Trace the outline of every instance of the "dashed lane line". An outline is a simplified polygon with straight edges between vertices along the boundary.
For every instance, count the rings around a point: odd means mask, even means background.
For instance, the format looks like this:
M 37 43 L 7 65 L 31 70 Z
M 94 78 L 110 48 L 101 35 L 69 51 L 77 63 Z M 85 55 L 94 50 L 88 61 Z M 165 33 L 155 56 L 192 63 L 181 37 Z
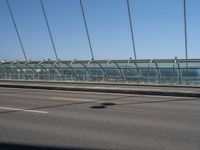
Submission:
M 20 111 L 33 113 L 37 113 L 46 114 L 50 112 L 44 111 L 31 110 L 25 109 L 14 108 L 8 107 L 0 107 L 0 109 L 7 110 L 16 111 Z

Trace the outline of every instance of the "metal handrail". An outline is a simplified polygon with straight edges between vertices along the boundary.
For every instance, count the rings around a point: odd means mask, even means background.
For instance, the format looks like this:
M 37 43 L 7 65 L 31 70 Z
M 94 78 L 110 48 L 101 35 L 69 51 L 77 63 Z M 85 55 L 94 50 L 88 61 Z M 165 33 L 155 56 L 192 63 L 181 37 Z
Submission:
M 88 81 L 90 78 L 78 78 L 83 75 L 81 72 L 77 72 L 76 69 L 81 69 L 84 71 L 88 72 L 89 77 L 93 77 L 95 82 L 95 77 L 99 81 L 109 81 L 108 69 L 115 69 L 111 78 L 117 82 L 126 81 L 127 77 L 126 73 L 128 69 L 129 64 L 135 65 L 131 68 L 135 70 L 141 80 L 130 80 L 130 82 L 137 82 L 146 83 L 150 82 L 151 77 L 150 76 L 150 72 L 152 68 L 156 70 L 157 74 L 153 74 L 153 78 L 157 79 L 152 81 L 155 83 L 160 83 L 161 79 L 165 79 L 166 81 L 162 80 L 166 83 L 191 84 L 200 84 L 200 73 L 200 66 L 191 64 L 196 63 L 200 63 L 200 59 L 190 59 L 186 60 L 182 59 L 170 59 L 166 60 L 156 59 L 148 60 L 150 59 L 144 60 L 134 60 L 130 59 L 128 60 L 83 60 L 61 61 L 27 61 L 18 61 L 0 62 L 0 67 L 2 74 L 1 78 L 5 78 L 15 79 L 15 76 L 9 76 L 13 65 L 15 67 L 16 73 L 21 71 L 25 76 L 23 78 L 27 79 L 27 75 L 29 75 L 27 71 L 31 69 L 35 75 L 39 77 L 39 73 L 36 69 L 42 69 L 45 73 L 45 78 L 56 80 L 65 80 L 64 74 L 61 70 L 61 66 L 56 64 L 62 64 L 65 66 L 62 66 L 64 70 L 68 71 L 70 70 L 73 77 L 69 80 L 79 80 Z M 182 76 L 182 69 L 185 69 L 185 63 L 187 63 L 188 67 L 186 71 L 195 70 L 194 79 L 191 73 L 190 75 L 190 82 L 187 82 L 188 78 L 184 76 L 184 79 Z M 53 70 L 57 70 L 58 74 L 58 78 L 53 79 L 50 73 L 50 69 Z M 97 68 L 97 73 L 93 76 L 91 70 L 90 71 L 91 64 L 94 64 L 94 69 Z M 146 69 L 148 75 L 143 77 L 141 73 L 141 69 Z M 166 73 L 167 78 L 161 78 L 166 74 L 161 74 L 161 70 L 169 69 Z M 177 75 L 175 76 L 168 71 L 173 70 L 174 75 L 177 69 Z M 107 65 L 112 63 L 112 68 Z M 135 76 L 131 76 L 132 79 L 135 79 Z M 167 64 L 163 66 L 163 67 L 159 64 Z M 144 66 L 139 64 L 147 64 Z M 156 64 L 153 68 L 152 64 Z M 178 79 L 177 82 L 173 79 Z M 35 79 L 37 78 L 33 78 L 33 80 Z M 75 65 L 78 64 L 78 66 Z

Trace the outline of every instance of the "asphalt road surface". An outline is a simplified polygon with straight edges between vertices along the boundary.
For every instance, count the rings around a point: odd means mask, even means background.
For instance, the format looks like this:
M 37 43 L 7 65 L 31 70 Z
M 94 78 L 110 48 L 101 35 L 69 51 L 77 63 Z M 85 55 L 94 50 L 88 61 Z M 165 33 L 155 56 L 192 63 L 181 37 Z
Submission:
M 74 150 L 78 149 L 93 150 L 109 149 L 130 150 L 200 150 L 200 98 L 195 98 L 150 96 L 119 94 L 79 92 L 57 91 L 26 89 L 0 88 L 0 150 L 17 149 L 21 150 L 25 149 L 30 150 Z

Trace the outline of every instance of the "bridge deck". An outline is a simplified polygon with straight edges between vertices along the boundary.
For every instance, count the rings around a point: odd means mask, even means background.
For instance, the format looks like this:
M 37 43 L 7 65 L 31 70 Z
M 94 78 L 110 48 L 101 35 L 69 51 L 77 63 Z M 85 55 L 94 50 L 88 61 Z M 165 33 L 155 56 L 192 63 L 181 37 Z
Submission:
M 193 98 L 153 96 L 146 96 L 130 94 L 92 93 L 69 91 L 61 91 L 47 92 L 46 90 L 28 89 L 0 88 L 0 144 L 0 148 L 6 150 L 13 146 L 16 150 L 27 148 L 35 150 L 43 150 L 42 148 L 49 150 L 58 149 L 56 150 L 81 149 L 151 149 L 158 150 L 162 149 L 177 150 L 186 150 L 191 149 L 196 150 L 200 148 L 200 125 L 200 115 L 200 103 L 199 98 Z M 94 106 L 105 106 L 104 108 L 96 107 Z M 105 103 L 114 105 L 106 106 Z

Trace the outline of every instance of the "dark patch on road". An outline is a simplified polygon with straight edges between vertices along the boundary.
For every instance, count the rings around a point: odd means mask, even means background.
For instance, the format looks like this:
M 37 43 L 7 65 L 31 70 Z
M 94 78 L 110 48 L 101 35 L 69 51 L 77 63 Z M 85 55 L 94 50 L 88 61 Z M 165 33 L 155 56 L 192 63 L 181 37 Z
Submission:
M 107 107 L 103 105 L 95 105 L 97 106 L 92 106 L 89 108 L 96 109 L 103 109 Z
M 117 104 L 113 103 L 106 102 L 101 104 L 104 106 L 110 106 L 115 105 Z
M 91 148 L 87 148 L 71 147 L 51 147 L 47 146 L 31 145 L 22 144 L 8 143 L 0 143 L 0 149 L 3 150 L 98 150 L 100 149 Z

